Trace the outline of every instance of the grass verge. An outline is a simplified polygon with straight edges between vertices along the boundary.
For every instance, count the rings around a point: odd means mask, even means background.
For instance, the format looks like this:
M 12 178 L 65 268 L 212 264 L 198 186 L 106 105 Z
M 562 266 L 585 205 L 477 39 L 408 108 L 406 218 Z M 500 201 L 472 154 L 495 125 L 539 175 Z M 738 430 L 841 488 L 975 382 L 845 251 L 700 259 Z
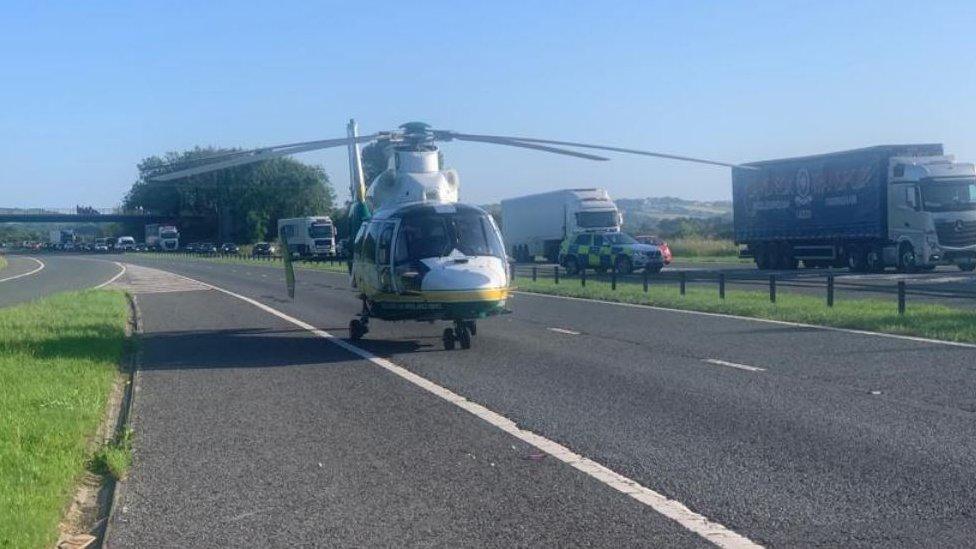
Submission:
M 89 442 L 101 422 L 126 343 L 125 329 L 129 314 L 126 298 L 120 291 L 90 290 L 60 294 L 27 304 L 0 310 L 0 472 L 0 547 L 52 547 L 57 539 L 59 520 L 89 459 Z
M 1 254 L 0 255 L 0 271 L 1 271 L 7 267 L 7 261 L 5 257 Z
M 112 476 L 115 480 L 124 480 L 127 476 L 132 459 L 131 455 L 133 432 L 131 428 L 126 428 L 113 439 L 110 443 L 103 446 L 96 451 L 90 462 L 90 468 L 96 474 Z
M 784 292 L 777 296 L 777 303 L 770 303 L 768 292 L 743 290 L 727 290 L 725 300 L 719 299 L 717 287 L 705 288 L 688 287 L 686 295 L 681 296 L 676 286 L 652 285 L 645 294 L 640 283 L 620 282 L 615 292 L 608 281 L 587 280 L 587 285 L 582 288 L 578 279 L 564 279 L 557 285 L 550 279 L 540 279 L 535 282 L 524 278 L 516 281 L 519 290 L 540 293 L 717 313 L 895 334 L 910 335 L 957 342 L 976 342 L 976 311 L 929 304 L 909 304 L 905 315 L 898 315 L 896 302 L 892 299 L 839 299 L 831 309 L 827 307 L 823 298 Z
M 686 238 L 676 238 L 668 241 L 670 249 L 676 257 L 733 257 L 738 255 L 739 249 L 732 240 L 692 237 Z

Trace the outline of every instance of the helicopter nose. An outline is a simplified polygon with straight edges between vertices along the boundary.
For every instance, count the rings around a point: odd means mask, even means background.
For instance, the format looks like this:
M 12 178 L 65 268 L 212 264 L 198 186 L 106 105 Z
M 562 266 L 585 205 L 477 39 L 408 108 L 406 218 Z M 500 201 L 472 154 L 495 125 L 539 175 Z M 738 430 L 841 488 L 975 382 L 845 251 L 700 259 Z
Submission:
M 423 278 L 423 290 L 473 290 L 504 287 L 506 283 L 504 264 L 498 258 L 490 257 L 476 257 L 461 261 L 445 261 L 432 268 Z

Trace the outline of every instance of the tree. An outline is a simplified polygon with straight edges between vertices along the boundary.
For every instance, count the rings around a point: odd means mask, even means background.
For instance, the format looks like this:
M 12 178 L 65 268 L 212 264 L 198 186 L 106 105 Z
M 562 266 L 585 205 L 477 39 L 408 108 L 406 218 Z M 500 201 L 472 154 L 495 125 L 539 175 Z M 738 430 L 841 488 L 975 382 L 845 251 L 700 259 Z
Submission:
M 178 217 L 198 217 L 206 220 L 195 222 L 185 221 L 180 228 L 186 240 L 212 239 L 220 233 L 241 243 L 274 239 L 278 218 L 330 214 L 334 206 L 335 194 L 327 175 L 321 167 L 307 165 L 290 158 L 278 158 L 197 175 L 169 182 L 152 181 L 148 174 L 169 162 L 190 163 L 208 157 L 235 151 L 234 149 L 196 148 L 192 150 L 146 158 L 137 165 L 141 174 L 126 196 L 124 205 L 127 209 L 148 211 L 158 215 Z

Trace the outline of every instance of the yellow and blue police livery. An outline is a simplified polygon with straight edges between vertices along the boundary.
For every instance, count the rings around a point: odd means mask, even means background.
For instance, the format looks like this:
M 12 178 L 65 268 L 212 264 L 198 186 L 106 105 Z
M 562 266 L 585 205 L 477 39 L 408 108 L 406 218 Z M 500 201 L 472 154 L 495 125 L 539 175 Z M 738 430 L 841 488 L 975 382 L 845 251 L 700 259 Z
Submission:
M 574 274 L 583 268 L 592 269 L 602 272 L 615 268 L 618 273 L 629 274 L 636 270 L 645 269 L 651 272 L 659 272 L 665 264 L 660 249 L 653 245 L 642 244 L 626 233 L 614 232 L 612 233 L 581 233 L 571 236 L 563 241 L 560 251 L 560 264 L 564 266 L 569 274 Z

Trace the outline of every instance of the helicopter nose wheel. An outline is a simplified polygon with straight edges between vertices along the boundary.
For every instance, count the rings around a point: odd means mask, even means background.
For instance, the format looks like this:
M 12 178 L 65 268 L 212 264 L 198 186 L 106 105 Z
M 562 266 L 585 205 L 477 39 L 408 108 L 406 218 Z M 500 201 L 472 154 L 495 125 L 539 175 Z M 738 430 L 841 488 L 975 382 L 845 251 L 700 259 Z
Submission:
M 461 349 L 469 349 L 471 346 L 472 336 L 475 335 L 477 329 L 474 321 L 463 321 L 459 320 L 454 322 L 454 328 L 445 328 L 442 338 L 445 350 L 454 350 L 456 343 L 460 345 Z
M 350 320 L 349 329 L 349 333 L 350 339 L 355 341 L 361 339 L 369 330 L 367 322 L 365 320 L 357 319 Z

